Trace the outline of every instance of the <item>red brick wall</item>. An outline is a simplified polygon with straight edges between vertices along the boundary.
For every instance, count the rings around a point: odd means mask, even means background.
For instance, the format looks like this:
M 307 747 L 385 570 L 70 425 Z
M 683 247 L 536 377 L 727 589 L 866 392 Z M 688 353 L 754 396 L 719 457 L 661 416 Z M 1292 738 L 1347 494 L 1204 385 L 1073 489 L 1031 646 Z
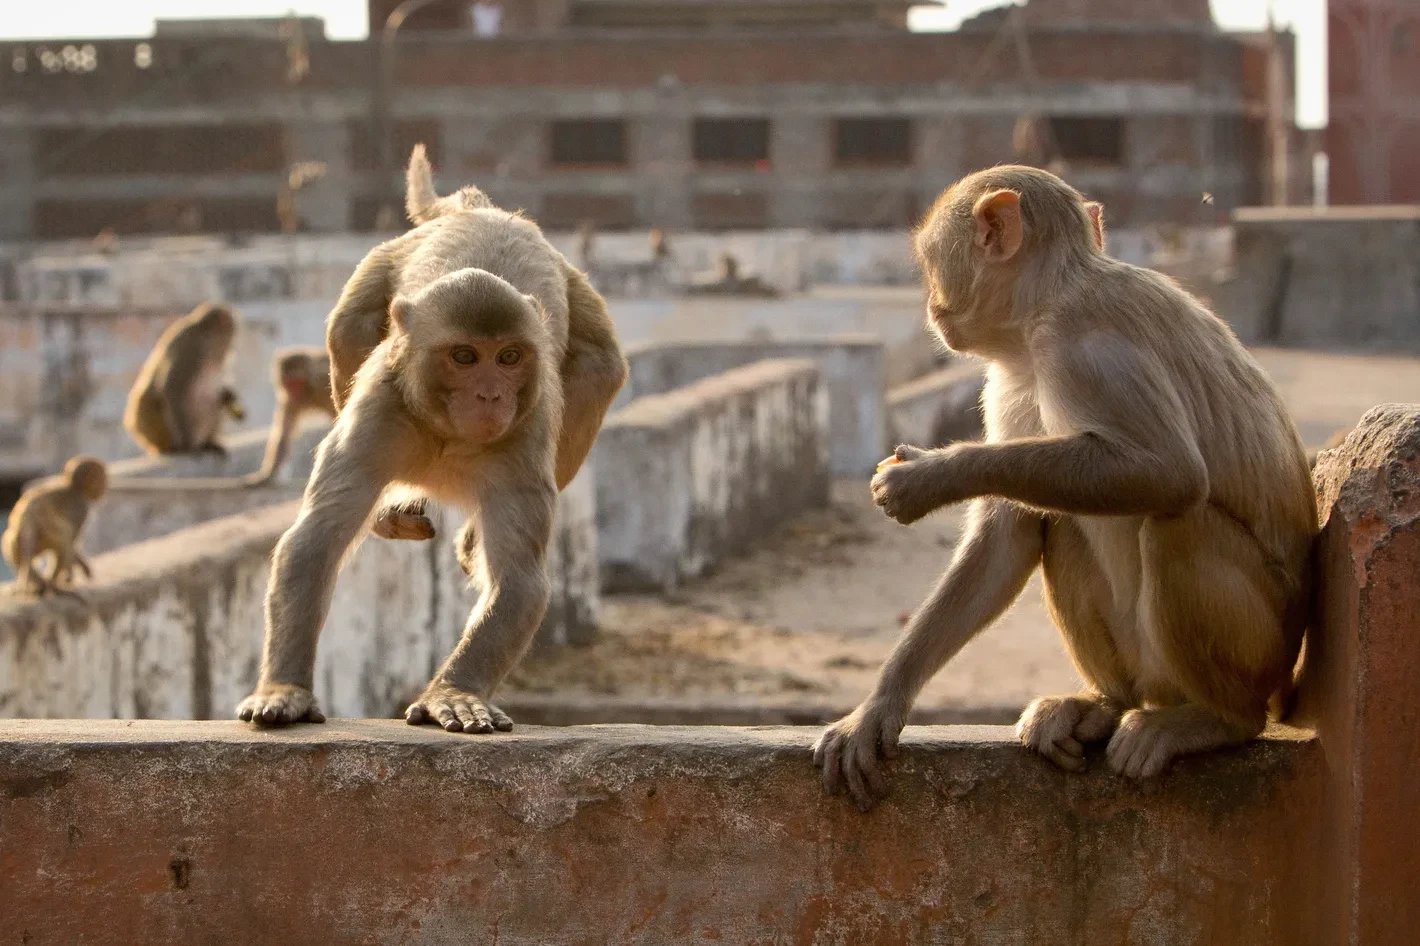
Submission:
M 1331 0 L 1329 8 L 1330 120 L 1326 143 L 1330 161 L 1330 201 L 1337 204 L 1420 203 L 1420 117 L 1414 106 L 1420 95 L 1420 0 Z

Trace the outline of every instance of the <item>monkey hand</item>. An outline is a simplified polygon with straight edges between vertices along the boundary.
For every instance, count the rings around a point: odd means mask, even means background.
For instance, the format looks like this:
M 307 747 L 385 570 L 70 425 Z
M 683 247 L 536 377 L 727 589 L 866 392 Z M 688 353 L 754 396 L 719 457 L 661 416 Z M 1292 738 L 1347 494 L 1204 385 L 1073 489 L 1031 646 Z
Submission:
M 838 794 L 846 787 L 860 810 L 866 812 L 887 793 L 887 784 L 879 768 L 879 756 L 890 759 L 897 757 L 899 737 L 906 718 L 905 710 L 881 698 L 871 697 L 851 713 L 828 727 L 813 746 L 814 765 L 821 770 L 824 788 L 829 794 Z
M 507 714 L 473 693 L 436 680 L 429 685 L 419 699 L 407 708 L 404 719 L 412 726 L 428 722 L 435 722 L 448 732 L 487 733 L 495 731 L 506 732 L 513 730 L 513 721 Z
M 323 723 L 326 719 L 319 709 L 313 693 L 307 688 L 291 684 L 277 683 L 260 683 L 254 693 L 238 703 L 237 714 L 239 719 L 262 725 L 282 725 L 298 722 Z
M 943 472 L 939 466 L 943 451 L 931 451 L 905 445 L 897 448 L 892 458 L 883 462 L 871 483 L 871 490 L 874 501 L 891 518 L 904 525 L 910 525 L 949 502 L 943 491 Z

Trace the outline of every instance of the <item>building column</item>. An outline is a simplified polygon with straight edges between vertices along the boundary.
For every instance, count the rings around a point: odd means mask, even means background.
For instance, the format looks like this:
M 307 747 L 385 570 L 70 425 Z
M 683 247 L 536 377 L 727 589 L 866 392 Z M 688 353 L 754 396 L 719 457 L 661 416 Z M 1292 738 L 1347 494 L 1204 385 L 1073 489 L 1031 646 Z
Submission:
M 821 224 L 820 204 L 823 199 L 825 179 L 831 164 L 833 122 L 829 117 L 796 113 L 771 114 L 769 151 L 772 171 L 772 192 L 770 196 L 770 225 L 776 227 L 817 229 Z
M 637 216 L 646 226 L 657 226 L 673 231 L 682 231 L 693 227 L 690 191 L 693 183 L 693 159 L 691 149 L 691 119 L 677 114 L 658 113 L 630 120 L 631 161 L 634 172 L 643 183 L 638 187 Z
M 36 173 L 33 160 L 32 131 L 26 127 L 10 126 L 0 129 L 0 239 L 11 240 L 32 238 L 34 231 L 34 200 Z
M 347 123 L 342 120 L 312 120 L 288 125 L 285 129 L 287 168 L 302 162 L 319 162 L 325 165 L 325 175 L 296 193 L 296 210 L 307 229 L 313 232 L 343 232 L 351 228 L 352 180 L 350 161 L 350 137 Z

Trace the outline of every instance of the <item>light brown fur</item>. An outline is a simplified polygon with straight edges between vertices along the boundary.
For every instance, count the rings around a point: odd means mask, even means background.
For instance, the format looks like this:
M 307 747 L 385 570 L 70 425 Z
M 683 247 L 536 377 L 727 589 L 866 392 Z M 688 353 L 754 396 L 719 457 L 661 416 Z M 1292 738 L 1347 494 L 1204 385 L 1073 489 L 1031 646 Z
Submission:
M 520 288 L 540 299 L 552 334 L 553 356 L 560 362 L 565 409 L 558 438 L 557 483 L 559 490 L 568 484 L 585 461 L 606 412 L 628 373 L 605 302 L 584 275 L 551 246 L 531 219 L 496 208 L 477 187 L 468 186 L 445 198 L 437 198 L 423 146 L 415 147 L 408 170 L 407 211 L 418 227 L 371 250 L 351 276 L 327 321 L 327 347 L 331 357 L 331 386 L 338 409 L 344 402 L 354 374 L 389 331 L 388 310 L 393 297 L 461 265 L 487 265 L 494 271 L 519 270 L 524 273 Z M 426 539 L 434 535 L 433 525 L 423 514 L 422 497 L 406 496 L 381 508 L 372 530 L 383 538 Z
M 155 454 L 206 452 L 226 453 L 217 438 L 224 413 L 242 421 L 246 415 L 235 392 L 223 384 L 223 373 L 237 327 L 236 315 L 227 306 L 204 303 L 168 327 L 161 335 L 130 392 L 123 420 L 125 428 L 146 451 Z
M 320 448 L 298 520 L 277 545 L 267 603 L 267 635 L 259 686 L 238 708 L 240 718 L 268 724 L 323 720 L 312 691 L 315 650 L 341 560 L 366 528 L 386 514 L 376 510 L 388 490 L 405 490 L 453 505 L 471 514 L 461 537 L 461 557 L 482 592 L 463 638 L 406 716 L 410 723 L 436 722 L 451 731 L 482 732 L 510 729 L 513 722 L 489 702 L 494 690 L 525 649 L 545 613 L 550 594 L 545 562 L 558 489 L 576 473 L 626 372 L 605 307 L 528 219 L 497 209 L 481 208 L 444 214 L 371 253 L 352 277 L 328 324 L 333 388 L 341 413 Z
M 90 508 L 105 494 L 107 478 L 105 465 L 94 457 L 80 456 L 69 460 L 62 474 L 43 481 L 27 490 L 10 513 L 8 527 L 0 538 L 0 552 L 17 574 L 16 587 L 21 591 L 31 591 L 42 595 L 64 590 L 71 584 L 75 565 L 91 579 L 91 567 L 79 548 L 80 534 Z M 36 567 L 36 559 L 47 553 L 53 555 L 53 566 L 48 576 L 42 575 Z
M 1017 727 L 1023 742 L 1069 770 L 1084 768 L 1082 743 L 1109 738 L 1108 759 L 1113 770 L 1135 778 L 1157 775 L 1176 756 L 1249 740 L 1263 728 L 1269 698 L 1287 687 L 1302 639 L 1308 605 L 1308 555 L 1317 527 L 1317 512 L 1301 441 L 1271 383 L 1225 325 L 1167 278 L 1105 256 L 1100 218 L 1073 189 L 1046 171 L 1002 166 L 964 178 L 941 196 L 915 240 L 929 289 L 929 322 L 953 348 L 988 358 L 987 442 L 927 451 L 905 446 L 872 483 L 873 495 L 891 517 L 908 524 L 946 505 L 973 500 L 969 522 L 949 569 L 912 619 L 868 700 L 822 735 L 814 752 L 828 788 L 847 787 L 864 808 L 885 790 L 877 758 L 893 755 L 907 711 L 926 680 L 1013 601 L 1036 566 L 1044 567 L 1047 603 L 1089 688 L 1082 694 L 1037 700 Z

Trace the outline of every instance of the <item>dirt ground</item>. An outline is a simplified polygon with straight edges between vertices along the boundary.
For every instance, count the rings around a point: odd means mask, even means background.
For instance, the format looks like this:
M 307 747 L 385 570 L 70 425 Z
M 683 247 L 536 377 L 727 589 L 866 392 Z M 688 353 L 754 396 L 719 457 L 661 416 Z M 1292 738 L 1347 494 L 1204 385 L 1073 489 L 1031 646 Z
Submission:
M 713 575 L 690 584 L 671 599 L 649 596 L 608 596 L 603 603 L 603 635 L 591 646 L 529 657 L 510 682 L 510 689 L 526 692 L 661 698 L 729 697 L 852 706 L 868 692 L 877 670 L 901 630 L 900 622 L 925 596 L 949 558 L 963 518 L 957 509 L 905 529 L 888 520 L 871 505 L 866 479 L 836 483 L 831 508 L 806 515 Z M 1037 694 L 1073 690 L 1079 681 L 1041 602 L 1038 574 L 1010 612 L 963 650 L 926 688 L 918 704 L 925 708 L 1019 707 Z M 1420 401 L 1420 357 L 1334 354 L 1272 349 L 1255 352 L 1288 402 L 1308 447 L 1321 446 L 1337 429 L 1352 425 L 1369 406 L 1386 401 Z

